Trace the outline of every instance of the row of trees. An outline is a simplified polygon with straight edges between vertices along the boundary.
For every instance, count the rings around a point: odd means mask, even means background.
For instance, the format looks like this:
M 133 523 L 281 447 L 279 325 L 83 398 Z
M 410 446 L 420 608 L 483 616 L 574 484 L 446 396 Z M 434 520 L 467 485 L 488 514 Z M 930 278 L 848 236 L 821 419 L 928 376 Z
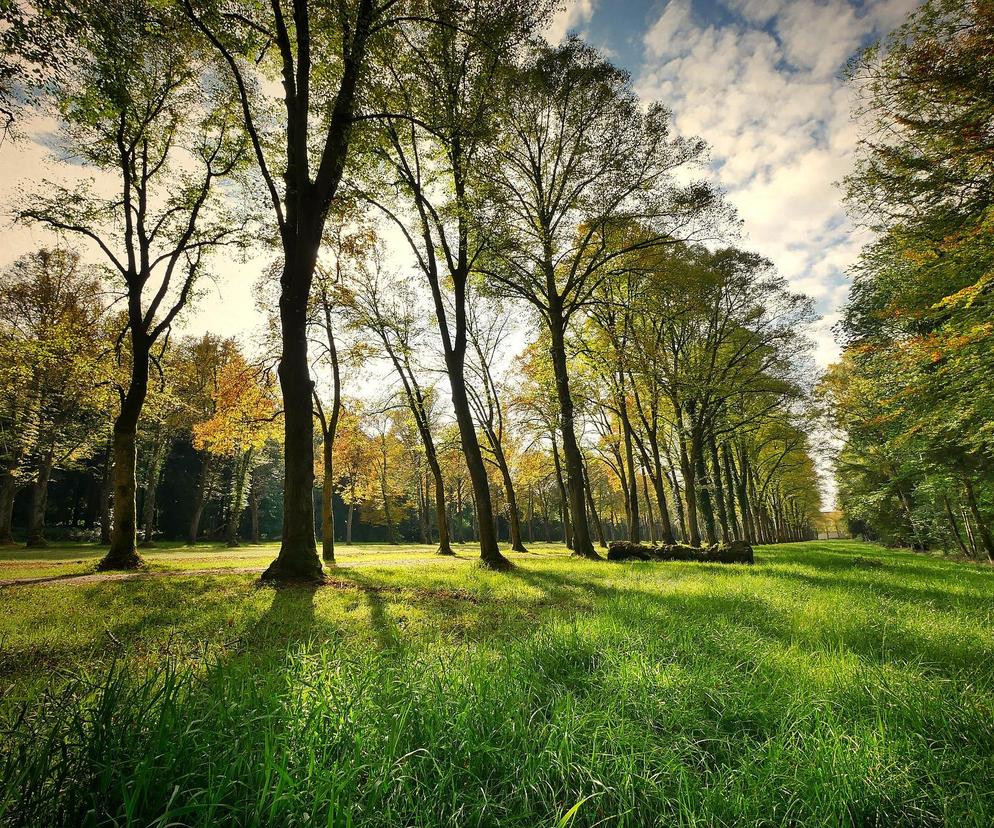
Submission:
M 869 130 L 861 144 L 858 167 L 846 184 L 854 215 L 878 233 L 876 241 L 863 250 L 840 331 L 845 341 L 844 354 L 823 382 L 823 393 L 844 440 L 837 464 L 841 503 L 854 529 L 889 542 L 923 548 L 937 547 L 994 558 L 991 516 L 994 512 L 994 409 L 994 327 L 991 322 L 994 296 L 994 156 L 990 150 L 994 116 L 994 20 L 989 3 L 966 0 L 934 0 L 926 4 L 886 41 L 868 50 L 853 65 L 851 75 Z
M 19 27 L 57 33 L 61 64 L 47 75 L 44 99 L 59 116 L 64 155 L 101 173 L 101 180 L 71 188 L 48 183 L 28 197 L 20 218 L 91 242 L 107 262 L 103 282 L 121 297 L 113 351 L 118 403 L 112 431 L 113 527 L 105 567 L 137 565 L 136 446 L 173 326 L 219 248 L 268 243 L 277 258 L 259 288 L 272 310 L 281 401 L 283 475 L 282 546 L 269 578 L 315 578 L 322 571 L 315 544 L 315 467 L 321 475 L 323 557 L 334 559 L 333 493 L 341 477 L 335 446 L 350 412 L 346 399 L 349 376 L 373 350 L 393 369 L 430 481 L 413 502 L 433 501 L 441 552 L 450 551 L 447 521 L 452 483 L 441 466 L 442 424 L 450 418 L 456 430 L 483 563 L 497 569 L 510 565 L 498 548 L 496 513 L 507 511 L 513 547 L 524 544 L 512 461 L 530 422 L 534 447 L 551 459 L 569 541 L 576 554 L 597 558 L 591 527 L 603 534 L 597 508 L 598 459 L 621 488 L 629 536 L 645 530 L 664 539 L 793 538 L 806 534 L 818 500 L 803 419 L 803 340 L 796 331 L 811 313 L 758 256 L 732 249 L 709 252 L 735 222 L 716 190 L 692 177 L 704 154 L 703 142 L 673 136 L 667 110 L 638 100 L 626 74 L 577 39 L 551 48 L 539 38 L 553 4 L 499 0 L 356 0 L 330 9 L 300 0 L 259 4 L 201 0 L 37 3 L 35 18 L 18 16 Z M 506 328 L 496 306 L 524 309 L 533 323 L 521 372 L 533 385 L 530 410 L 515 404 L 499 380 Z M 418 277 L 400 284 L 377 238 L 389 232 L 399 239 Z M 435 366 L 444 366 L 445 405 Z M 322 446 L 315 464 L 315 420 Z

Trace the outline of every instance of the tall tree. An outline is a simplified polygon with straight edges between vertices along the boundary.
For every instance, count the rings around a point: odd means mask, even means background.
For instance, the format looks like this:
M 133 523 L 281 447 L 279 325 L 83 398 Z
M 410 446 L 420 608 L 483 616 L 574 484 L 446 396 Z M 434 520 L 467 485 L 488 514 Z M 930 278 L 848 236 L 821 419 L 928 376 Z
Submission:
M 396 21 L 391 15 L 405 15 L 400 0 L 347 0 L 334 4 L 317 4 L 303 0 L 274 0 L 270 3 L 228 3 L 217 0 L 183 0 L 188 16 L 225 62 L 234 81 L 242 119 L 273 215 L 282 257 L 279 304 L 282 346 L 278 372 L 283 397 L 285 456 L 284 523 L 280 553 L 263 576 L 268 579 L 318 579 L 322 571 L 314 536 L 314 465 L 312 385 L 308 352 L 308 313 L 311 289 L 327 218 L 336 200 L 359 115 L 359 102 L 370 68 L 370 52 L 378 35 L 390 34 Z M 258 87 L 274 74 L 283 85 L 280 119 L 270 119 L 270 104 Z
M 136 478 L 136 435 L 149 385 L 150 364 L 155 350 L 184 306 L 213 249 L 239 241 L 241 223 L 222 212 L 217 197 L 218 183 L 234 175 L 243 157 L 244 143 L 231 118 L 231 102 L 223 85 L 210 76 L 203 51 L 197 48 L 181 18 L 150 0 L 65 3 L 64 12 L 75 16 L 82 28 L 76 39 L 72 72 L 59 79 L 54 95 L 58 106 L 61 144 L 66 156 L 116 181 L 117 192 L 107 198 L 93 181 L 72 189 L 51 183 L 31 198 L 19 218 L 92 241 L 105 257 L 111 276 L 122 289 L 127 314 L 122 355 L 130 365 L 113 431 L 114 521 L 110 550 L 99 565 L 103 568 L 133 568 L 142 563 L 137 551 Z
M 456 419 L 475 499 L 482 563 L 492 569 L 506 569 L 512 565 L 499 551 L 488 477 L 468 399 L 465 371 L 467 349 L 466 304 L 470 277 L 488 241 L 488 209 L 480 190 L 485 145 L 496 136 L 495 118 L 500 90 L 497 78 L 517 47 L 542 23 L 549 4 L 511 0 L 430 0 L 424 4 L 431 17 L 404 30 L 402 47 L 391 61 L 381 92 L 380 109 L 401 114 L 383 120 L 379 149 L 382 185 L 366 197 L 395 223 L 404 236 L 430 289 Z
M 701 184 L 682 189 L 673 182 L 674 172 L 701 159 L 704 144 L 672 137 L 667 112 L 659 105 L 644 107 L 630 86 L 629 76 L 575 38 L 556 49 L 537 47 L 520 70 L 508 72 L 504 132 L 487 167 L 500 209 L 502 240 L 487 272 L 493 282 L 537 307 L 550 334 L 550 348 L 560 409 L 561 431 L 576 554 L 597 559 L 585 514 L 582 455 L 576 433 L 565 338 L 572 318 L 589 303 L 599 283 L 611 273 L 617 261 L 630 251 L 669 242 L 674 236 L 688 235 L 704 211 L 715 203 L 714 192 Z M 633 224 L 650 232 L 629 232 Z

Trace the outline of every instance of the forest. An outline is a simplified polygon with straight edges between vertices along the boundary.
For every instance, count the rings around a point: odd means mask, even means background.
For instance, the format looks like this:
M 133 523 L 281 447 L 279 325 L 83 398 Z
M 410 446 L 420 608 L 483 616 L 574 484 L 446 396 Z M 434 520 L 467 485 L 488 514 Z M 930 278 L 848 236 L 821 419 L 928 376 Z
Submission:
M 0 825 L 590 825 L 990 825 L 994 820 L 994 628 L 994 388 L 994 152 L 994 6 L 987 0 L 906 2 L 898 28 L 872 29 L 838 73 L 851 107 L 853 150 L 838 190 L 855 243 L 829 361 L 814 332 L 829 308 L 751 241 L 722 157 L 591 31 L 559 22 L 603 20 L 604 4 L 550 0 L 0 0 L 0 159 L 29 145 L 45 159 L 19 179 L 4 230 L 19 249 L 0 264 Z M 717 29 L 730 13 L 783 40 L 781 17 L 731 0 L 712 12 L 693 9 Z M 869 17 L 874 3 L 811 2 Z M 692 8 L 674 0 L 641 14 Z

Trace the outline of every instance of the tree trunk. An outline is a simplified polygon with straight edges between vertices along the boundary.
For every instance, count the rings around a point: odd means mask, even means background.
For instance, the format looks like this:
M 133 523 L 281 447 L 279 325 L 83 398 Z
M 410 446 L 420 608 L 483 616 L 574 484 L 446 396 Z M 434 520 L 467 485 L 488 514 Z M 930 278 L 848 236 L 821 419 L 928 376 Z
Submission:
M 212 455 L 205 450 L 202 454 L 202 460 L 189 528 L 187 539 L 187 544 L 192 546 L 197 543 L 200 525 L 206 501 L 206 497 L 212 463 Z
M 955 540 L 957 544 L 964 556 L 968 556 L 968 551 L 961 534 L 947 495 L 943 495 L 943 503 L 945 512 Z
M 628 489 L 629 517 L 629 541 L 637 544 L 641 542 L 638 489 L 638 480 L 636 475 L 631 422 L 628 413 L 626 401 L 624 397 L 624 387 L 622 386 L 618 401 L 619 414 L 621 419 L 624 450 L 624 459 Z
M 552 438 L 552 444 L 554 464 L 560 496 L 560 512 L 564 544 L 569 549 L 573 549 L 573 541 L 571 529 L 570 512 L 569 502 L 565 484 L 563 477 L 558 448 L 554 432 Z
M 44 536 L 45 520 L 49 482 L 54 460 L 50 452 L 40 459 L 36 478 L 32 485 L 32 499 L 27 530 L 27 547 L 44 547 L 48 545 Z
M 735 497 L 736 487 L 732 461 L 727 441 L 722 443 L 721 450 L 721 457 L 723 464 L 724 475 L 723 475 L 726 506 L 726 511 L 734 539 L 740 539 L 744 537 L 736 514 Z
M 528 552 L 523 542 L 516 495 L 509 467 L 502 447 L 494 435 L 491 440 L 494 451 L 494 458 L 498 466 L 502 479 L 508 506 L 508 521 L 511 547 L 514 552 Z
M 261 577 L 265 580 L 287 581 L 298 580 L 313 581 L 322 579 L 322 565 L 317 553 L 314 526 L 314 474 L 312 392 L 313 386 L 309 371 L 307 330 L 308 302 L 320 237 L 320 226 L 310 242 L 298 240 L 297 249 L 285 250 L 286 260 L 281 280 L 280 315 L 283 348 L 278 370 L 284 408 L 284 509 L 282 539 L 279 554 Z M 306 225 L 304 215 L 297 220 Z
M 506 570 L 512 567 L 512 563 L 501 554 L 497 537 L 488 478 L 465 385 L 464 369 L 465 355 L 465 332 L 455 346 L 444 350 L 450 383 L 453 407 L 459 429 L 463 451 L 472 486 L 477 530 L 480 546 L 480 558 L 483 565 L 494 570 Z
M 573 554 L 589 559 L 602 560 L 591 542 L 584 501 L 583 463 L 574 427 L 574 409 L 569 384 L 569 379 L 565 348 L 565 323 L 560 309 L 553 303 L 549 310 L 551 334 L 551 355 L 560 410 L 560 430 L 562 437 L 566 476 L 566 486 L 569 498 L 569 509 L 572 521 Z
M 439 462 L 432 452 L 431 456 L 426 454 L 434 482 L 435 511 L 438 525 L 439 543 L 436 553 L 440 555 L 446 555 L 450 556 L 455 554 L 451 547 L 446 504 L 444 480 Z
M 963 484 L 968 507 L 976 525 L 978 533 L 982 542 L 985 551 L 990 561 L 994 564 L 994 538 L 989 527 L 985 522 L 981 516 L 972 483 L 969 479 L 964 477 Z
M 599 545 L 603 548 L 607 548 L 607 544 L 604 533 L 603 526 L 596 510 L 593 494 L 590 485 L 589 474 L 585 464 L 584 469 L 584 484 L 588 506 L 598 537 Z
M 721 470 L 716 440 L 712 435 L 708 441 L 711 464 L 711 473 L 713 482 L 714 502 L 717 508 L 718 521 L 721 529 L 721 538 L 724 543 L 730 543 L 732 537 L 727 509 L 727 503 L 725 495 L 725 487 Z
M 687 449 L 685 436 L 681 434 L 678 439 L 680 444 L 680 462 L 683 478 L 684 498 L 686 517 L 686 528 L 689 545 L 697 547 L 701 546 L 701 541 L 697 510 L 698 495 L 696 483 L 696 468 Z
M 354 502 L 348 503 L 346 530 L 346 545 L 352 545 L 352 533 L 354 509 Z
M 335 559 L 334 544 L 334 511 L 333 507 L 334 485 L 333 458 L 333 438 L 325 432 L 322 445 L 323 460 L 321 519 L 322 559 L 327 563 L 334 563 Z
M 6 470 L 0 478 L 0 545 L 9 545 L 14 543 L 12 532 L 12 518 L 14 502 L 17 490 L 16 479 L 11 471 Z
M 643 490 L 647 511 L 647 523 L 650 542 L 654 545 L 657 543 L 657 539 L 655 523 L 652 509 L 652 505 L 649 493 L 647 478 L 644 469 L 642 475 Z
M 110 548 L 98 565 L 99 570 L 133 569 L 143 565 L 137 550 L 137 511 L 136 502 L 137 480 L 137 426 L 146 397 L 148 388 L 150 343 L 144 335 L 132 328 L 132 368 L 129 388 L 122 400 L 120 412 L 115 420 L 112 439 L 113 495 L 113 518 Z
M 147 477 L 142 514 L 142 545 L 147 547 L 155 545 L 153 540 L 157 500 L 157 494 L 161 464 L 160 457 L 163 447 L 157 439 L 150 447 L 147 472 Z
M 245 485 L 253 454 L 253 449 L 249 448 L 242 452 L 235 465 L 232 489 L 231 505 L 228 517 L 225 536 L 227 546 L 232 547 L 239 546 L 238 532 L 245 503 Z

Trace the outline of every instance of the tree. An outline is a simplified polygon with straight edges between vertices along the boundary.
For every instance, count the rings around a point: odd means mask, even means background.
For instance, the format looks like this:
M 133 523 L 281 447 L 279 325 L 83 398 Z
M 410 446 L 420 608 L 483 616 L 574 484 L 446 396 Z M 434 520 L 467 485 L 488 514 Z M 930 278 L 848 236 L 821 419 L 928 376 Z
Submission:
M 510 294 L 524 298 L 537 309 L 550 333 L 550 349 L 560 409 L 562 440 L 576 554 L 597 559 L 585 515 L 582 456 L 576 433 L 565 340 L 571 319 L 589 303 L 599 283 L 611 273 L 619 259 L 631 251 L 672 242 L 673 238 L 687 235 L 704 211 L 715 204 L 715 195 L 705 186 L 677 187 L 673 173 L 701 159 L 703 143 L 671 137 L 667 112 L 659 105 L 644 107 L 631 88 L 629 77 L 578 40 L 570 39 L 556 50 L 537 46 L 519 71 L 508 71 L 502 137 L 487 165 L 500 211 L 502 239 L 486 270 L 490 281 Z M 634 225 L 649 232 L 631 232 Z
M 0 526 L 5 543 L 10 541 L 10 513 L 19 477 L 31 475 L 32 501 L 27 534 L 28 546 L 43 546 L 48 485 L 53 470 L 90 455 L 97 445 L 103 424 L 109 379 L 108 360 L 111 343 L 103 337 L 104 306 L 100 281 L 80 264 L 79 255 L 58 249 L 43 249 L 21 257 L 0 276 L 0 327 L 8 361 L 2 375 L 5 404 L 2 419 L 5 466 L 0 488 Z
M 111 276 L 122 288 L 127 313 L 124 356 L 130 363 L 129 376 L 120 390 L 120 406 L 113 430 L 114 523 L 110 548 L 100 568 L 133 568 L 142 563 L 137 551 L 136 480 L 136 435 L 149 385 L 149 371 L 154 352 L 185 305 L 211 251 L 239 241 L 240 223 L 219 208 L 217 184 L 235 175 L 245 150 L 242 138 L 232 126 L 231 102 L 223 86 L 208 71 L 208 63 L 178 16 L 159 5 L 143 0 L 111 0 L 99 4 L 67 3 L 64 10 L 80 22 L 72 72 L 61 78 L 54 93 L 60 117 L 60 139 L 67 154 L 95 171 L 117 178 L 118 193 L 108 198 L 91 182 L 72 189 L 47 182 L 44 192 L 32 196 L 19 218 L 92 241 L 106 258 Z
M 468 303 L 468 337 L 471 343 L 473 356 L 470 361 L 471 382 L 468 387 L 470 402 L 477 422 L 485 435 L 490 456 L 501 476 L 507 502 L 507 513 L 512 551 L 526 552 L 521 530 L 519 509 L 506 449 L 510 437 L 504 407 L 501 401 L 502 392 L 495 377 L 499 355 L 506 349 L 509 334 L 510 312 L 490 312 L 478 297 Z
M 263 577 L 272 580 L 320 579 L 322 570 L 315 546 L 313 494 L 314 483 L 313 408 L 307 333 L 311 290 L 327 218 L 335 204 L 357 122 L 359 98 L 370 70 L 370 55 L 378 36 L 386 37 L 396 25 L 391 15 L 399 0 L 345 0 L 332 6 L 300 0 L 276 0 L 269 4 L 242 3 L 230 4 L 213 0 L 183 0 L 188 16 L 224 61 L 235 84 L 242 119 L 275 221 L 275 233 L 282 252 L 279 307 L 282 347 L 278 373 L 283 397 L 285 469 L 283 537 L 280 552 Z M 258 85 L 275 73 L 283 83 L 282 118 L 274 122 L 268 118 L 267 101 L 258 92 Z
M 466 307 L 469 280 L 488 241 L 487 220 L 490 215 L 480 189 L 484 147 L 495 135 L 498 94 L 497 76 L 519 45 L 535 31 L 548 11 L 547 4 L 500 0 L 434 0 L 426 5 L 433 19 L 405 30 L 402 49 L 392 58 L 384 84 L 379 88 L 380 109 L 401 114 L 383 119 L 378 147 L 381 187 L 366 193 L 366 198 L 394 223 L 404 236 L 430 288 L 454 411 L 474 495 L 482 564 L 493 569 L 508 569 L 512 564 L 499 551 L 488 477 L 469 403 L 465 372 L 467 348 Z
M 236 350 L 221 368 L 214 394 L 214 415 L 209 419 L 194 426 L 194 446 L 229 459 L 233 465 L 229 515 L 225 535 L 228 546 L 238 546 L 238 528 L 246 503 L 246 486 L 255 456 L 267 443 L 276 439 L 280 431 L 280 412 L 273 394 L 273 382 L 270 376 L 258 366 L 249 363 Z
M 434 385 L 424 379 L 424 369 L 416 363 L 418 349 L 423 347 L 427 331 L 423 321 L 423 311 L 416 292 L 405 279 L 388 276 L 378 260 L 355 283 L 351 293 L 352 325 L 375 336 L 382 346 L 401 385 L 404 397 L 416 427 L 433 481 L 436 520 L 439 536 L 438 555 L 453 555 L 449 534 L 445 481 L 433 432 L 437 427 L 438 394 Z

